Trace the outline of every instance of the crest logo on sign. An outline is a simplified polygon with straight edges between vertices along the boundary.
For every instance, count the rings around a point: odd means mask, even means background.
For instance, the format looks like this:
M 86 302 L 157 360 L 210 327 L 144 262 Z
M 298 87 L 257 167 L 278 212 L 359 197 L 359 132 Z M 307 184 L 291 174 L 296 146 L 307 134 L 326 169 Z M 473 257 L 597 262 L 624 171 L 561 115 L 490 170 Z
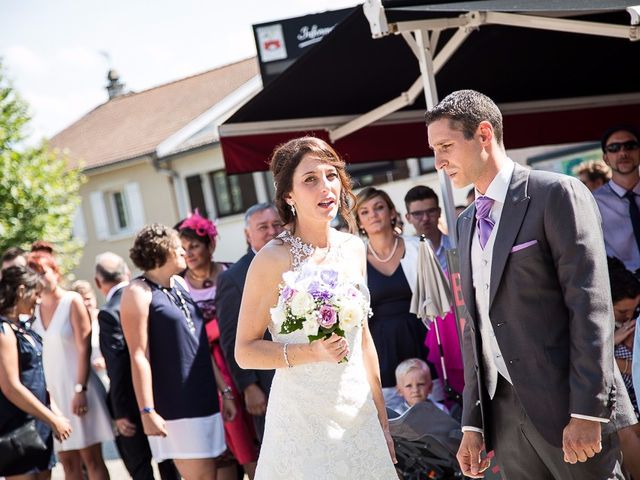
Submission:
M 287 53 L 282 26 L 281 24 L 273 24 L 271 25 L 263 26 L 256 29 L 256 32 L 260 51 L 260 55 L 262 62 L 268 62 L 285 59 L 287 58 Z

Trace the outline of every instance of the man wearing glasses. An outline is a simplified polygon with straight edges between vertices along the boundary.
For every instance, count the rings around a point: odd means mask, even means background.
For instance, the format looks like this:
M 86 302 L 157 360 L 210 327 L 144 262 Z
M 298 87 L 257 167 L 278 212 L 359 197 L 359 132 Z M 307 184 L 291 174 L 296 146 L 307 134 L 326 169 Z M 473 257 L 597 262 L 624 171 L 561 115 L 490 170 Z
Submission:
M 405 196 L 404 200 L 407 212 L 406 217 L 407 221 L 413 226 L 418 236 L 423 235 L 430 241 L 439 263 L 443 270 L 447 271 L 446 254 L 446 250 L 453 248 L 447 235 L 443 234 L 439 228 L 439 221 L 441 213 L 438 197 L 434 190 L 427 186 L 419 185 L 410 189 Z
M 612 177 L 610 181 L 593 192 L 601 214 L 606 252 L 608 256 L 616 257 L 623 261 L 627 269 L 636 272 L 640 267 L 640 177 L 639 169 L 640 161 L 640 135 L 635 127 L 627 125 L 613 127 L 606 131 L 601 140 L 604 161 L 611 167 Z

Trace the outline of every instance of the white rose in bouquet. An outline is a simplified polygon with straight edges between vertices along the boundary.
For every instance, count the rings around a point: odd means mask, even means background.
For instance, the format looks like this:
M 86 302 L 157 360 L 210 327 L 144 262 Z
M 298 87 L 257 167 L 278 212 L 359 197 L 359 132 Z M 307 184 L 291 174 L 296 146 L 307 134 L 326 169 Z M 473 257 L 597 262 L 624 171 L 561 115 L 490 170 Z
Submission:
M 355 301 L 348 300 L 341 303 L 339 313 L 339 321 L 340 327 L 343 331 L 347 332 L 360 325 L 363 319 L 363 310 L 361 305 Z
M 313 298 L 308 292 L 297 291 L 291 299 L 290 306 L 291 312 L 294 316 L 299 317 L 305 316 L 306 314 L 315 309 L 316 306 Z

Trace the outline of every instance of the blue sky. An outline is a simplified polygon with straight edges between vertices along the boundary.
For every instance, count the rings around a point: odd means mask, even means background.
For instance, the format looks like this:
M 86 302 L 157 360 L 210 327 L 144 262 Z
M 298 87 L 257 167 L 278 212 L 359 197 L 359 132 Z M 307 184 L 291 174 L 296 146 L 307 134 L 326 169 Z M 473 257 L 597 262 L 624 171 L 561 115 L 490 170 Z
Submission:
M 127 88 L 137 91 L 255 55 L 251 24 L 357 5 L 359 0 L 142 0 L 111 0 L 107 2 L 91 0 L 0 0 L 0 52 L 6 72 L 23 97 L 29 102 L 33 118 L 31 140 L 37 140 L 44 136 L 50 137 L 107 99 L 106 90 L 106 74 L 110 66 L 118 71 Z M 107 52 L 110 61 L 101 52 Z

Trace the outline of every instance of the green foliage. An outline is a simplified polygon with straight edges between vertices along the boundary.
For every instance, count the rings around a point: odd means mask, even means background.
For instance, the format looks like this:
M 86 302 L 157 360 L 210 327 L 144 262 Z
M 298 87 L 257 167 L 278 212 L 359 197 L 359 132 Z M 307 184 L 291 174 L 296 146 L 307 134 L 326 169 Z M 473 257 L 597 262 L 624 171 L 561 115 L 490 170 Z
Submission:
M 25 130 L 30 120 L 27 105 L 7 79 L 0 61 L 0 253 L 13 245 L 27 249 L 35 240 L 45 240 L 55 245 L 63 275 L 75 267 L 81 254 L 80 247 L 72 238 L 73 215 L 80 202 L 79 190 L 83 177 L 79 169 L 70 167 L 67 157 L 51 149 L 45 141 L 34 147 L 20 145 L 26 136 Z

